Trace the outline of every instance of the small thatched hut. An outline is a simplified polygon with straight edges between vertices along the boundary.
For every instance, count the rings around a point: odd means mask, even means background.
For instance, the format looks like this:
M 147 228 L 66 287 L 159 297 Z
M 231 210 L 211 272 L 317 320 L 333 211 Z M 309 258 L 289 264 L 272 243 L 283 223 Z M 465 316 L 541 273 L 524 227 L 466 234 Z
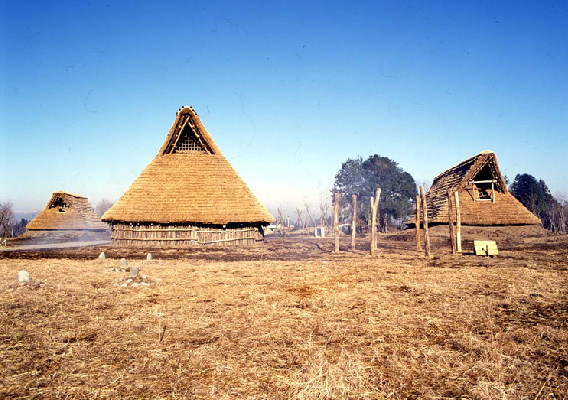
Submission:
M 525 225 L 540 224 L 540 220 L 520 203 L 517 199 L 510 194 L 498 166 L 496 155 L 491 151 L 484 151 L 479 154 L 465 160 L 435 177 L 432 185 L 426 196 L 427 200 L 429 224 L 448 224 L 448 191 L 459 193 L 461 223 L 465 225 Z M 455 206 L 455 200 L 451 204 Z
M 117 203 L 103 215 L 102 220 L 110 223 L 112 228 L 112 243 L 116 245 L 137 246 L 166 246 L 187 247 L 199 245 L 211 245 L 234 246 L 253 244 L 264 239 L 263 227 L 274 221 L 273 217 L 259 202 L 223 155 L 201 122 L 196 112 L 190 107 L 183 107 L 179 111 L 171 128 L 158 154 L 143 171 Z
M 56 191 L 42 211 L 26 226 L 27 230 L 31 232 L 48 231 L 108 231 L 109 228 L 107 224 L 103 223 L 95 213 L 89 202 L 87 197 L 63 191 Z

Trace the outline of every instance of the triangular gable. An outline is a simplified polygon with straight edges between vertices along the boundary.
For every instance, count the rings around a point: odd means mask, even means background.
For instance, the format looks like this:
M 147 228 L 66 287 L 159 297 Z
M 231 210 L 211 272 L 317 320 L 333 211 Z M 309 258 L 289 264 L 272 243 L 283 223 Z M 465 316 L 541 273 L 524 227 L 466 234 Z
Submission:
M 508 193 L 507 187 L 499 168 L 495 154 L 490 151 L 485 151 L 474 157 L 474 162 L 469 169 L 458 186 L 454 189 L 456 190 L 463 189 L 476 183 L 477 182 L 487 184 L 491 181 L 490 185 L 495 190 L 502 193 Z
M 190 107 L 182 107 L 176 115 L 176 119 L 163 144 L 158 155 L 173 154 L 201 153 L 204 154 L 221 154 L 220 150 L 201 122 L 196 112 Z

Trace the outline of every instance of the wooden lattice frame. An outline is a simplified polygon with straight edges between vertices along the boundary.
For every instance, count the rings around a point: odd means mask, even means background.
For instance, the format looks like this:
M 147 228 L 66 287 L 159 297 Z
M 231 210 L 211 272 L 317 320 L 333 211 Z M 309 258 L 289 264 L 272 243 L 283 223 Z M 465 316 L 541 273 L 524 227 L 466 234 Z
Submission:
M 183 153 L 196 152 L 207 153 L 201 141 L 191 132 L 186 132 L 180 134 L 180 137 L 177 143 L 176 142 L 175 153 Z

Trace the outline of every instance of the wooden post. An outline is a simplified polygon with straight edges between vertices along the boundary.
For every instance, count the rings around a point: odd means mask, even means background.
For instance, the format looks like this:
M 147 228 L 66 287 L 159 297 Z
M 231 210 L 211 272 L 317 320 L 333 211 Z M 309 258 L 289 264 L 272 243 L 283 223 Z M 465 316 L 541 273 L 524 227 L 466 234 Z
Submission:
M 334 216 L 334 225 L 335 247 L 335 252 L 338 253 L 339 251 L 339 192 L 335 192 Z
M 356 217 L 357 219 L 356 204 L 357 197 L 354 193 L 352 196 L 352 204 L 353 210 L 352 225 L 351 229 L 352 233 L 352 250 L 355 251 L 356 247 Z
M 453 196 L 451 190 L 448 190 L 448 215 L 449 231 L 451 243 L 452 253 L 454 256 L 456 253 L 456 242 L 454 232 L 453 210 L 453 206 L 452 202 L 453 200 Z
M 376 224 L 378 207 L 381 190 L 380 188 L 377 188 L 376 195 L 375 197 L 371 197 L 370 202 L 371 200 L 371 209 L 372 213 L 371 220 L 371 236 L 370 255 L 374 255 L 376 247 Z
M 422 203 L 422 208 L 423 220 L 425 236 L 426 248 L 425 250 L 426 256 L 430 257 L 431 252 L 430 251 L 430 241 L 428 227 L 428 215 L 427 204 L 423 186 L 420 186 L 420 195 Z
M 374 197 L 370 197 L 371 215 L 371 225 L 370 246 L 370 254 L 374 256 L 374 246 L 375 240 L 374 242 L 375 228 L 375 223 L 374 202 Z
M 459 200 L 459 195 L 457 190 L 454 195 L 455 195 L 456 220 L 456 245 L 457 253 L 460 254 L 462 253 L 461 238 L 461 218 Z
M 379 214 L 378 213 L 378 208 L 380 201 L 381 188 L 377 188 L 376 193 L 375 199 L 374 200 L 375 224 L 375 232 L 377 229 L 377 222 Z M 375 238 L 374 245 L 375 251 L 377 248 L 377 243 L 378 235 L 376 231 L 375 233 Z
M 422 250 L 421 245 L 421 237 L 420 233 L 421 229 L 421 225 L 420 206 L 420 195 L 416 196 L 416 240 L 417 250 L 421 251 Z

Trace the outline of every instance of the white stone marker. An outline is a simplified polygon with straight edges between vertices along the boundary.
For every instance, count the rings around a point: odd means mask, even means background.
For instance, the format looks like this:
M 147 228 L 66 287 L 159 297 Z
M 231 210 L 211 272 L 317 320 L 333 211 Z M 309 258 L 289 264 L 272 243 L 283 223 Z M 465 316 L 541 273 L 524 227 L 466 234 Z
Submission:
M 106 259 L 106 256 L 104 252 L 101 252 L 98 258 L 101 259 Z
M 21 270 L 23 271 L 18 271 L 18 282 L 22 283 L 29 282 L 30 280 L 30 275 L 28 271 L 25 271 Z
M 151 253 L 148 253 L 147 256 L 146 260 L 148 261 L 152 261 L 153 258 Z
M 129 277 L 134 278 L 138 276 L 139 271 L 139 267 L 137 266 L 131 266 L 130 268 L 130 272 Z
M 128 262 L 127 262 L 126 258 L 121 258 L 120 261 L 120 267 L 124 267 L 128 266 Z

